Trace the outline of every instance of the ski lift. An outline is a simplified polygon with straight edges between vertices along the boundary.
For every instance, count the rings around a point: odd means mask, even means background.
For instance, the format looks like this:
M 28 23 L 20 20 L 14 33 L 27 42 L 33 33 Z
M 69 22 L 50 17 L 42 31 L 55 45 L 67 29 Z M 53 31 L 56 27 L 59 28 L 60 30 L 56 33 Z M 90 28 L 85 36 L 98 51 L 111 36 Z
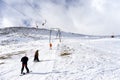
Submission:
M 42 25 L 43 27 L 46 23 L 46 19 L 45 22 L 42 23 Z
M 57 30 L 57 33 L 56 38 L 58 35 L 59 42 L 61 42 L 61 32 L 59 28 L 51 28 L 50 30 L 49 41 L 49 45 L 51 50 L 52 48 L 52 32 L 53 30 Z
M 36 28 L 38 28 L 37 21 L 36 23 Z

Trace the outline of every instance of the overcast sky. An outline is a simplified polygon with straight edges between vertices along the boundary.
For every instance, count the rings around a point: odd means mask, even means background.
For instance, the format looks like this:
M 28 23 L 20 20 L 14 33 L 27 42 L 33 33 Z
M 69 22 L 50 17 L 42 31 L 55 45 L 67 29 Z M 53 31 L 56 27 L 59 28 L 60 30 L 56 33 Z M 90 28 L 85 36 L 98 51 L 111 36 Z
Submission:
M 28 27 L 32 26 L 32 27 L 36 25 L 36 23 L 39 27 L 40 28 L 60 28 L 60 29 L 68 32 L 72 32 L 84 34 L 97 35 L 107 35 L 111 34 L 120 35 L 120 0 L 0 0 L 0 28 L 6 27 L 19 26 L 24 26 Z M 45 22 L 46 19 L 46 23 L 45 26 L 41 26 L 42 23 Z

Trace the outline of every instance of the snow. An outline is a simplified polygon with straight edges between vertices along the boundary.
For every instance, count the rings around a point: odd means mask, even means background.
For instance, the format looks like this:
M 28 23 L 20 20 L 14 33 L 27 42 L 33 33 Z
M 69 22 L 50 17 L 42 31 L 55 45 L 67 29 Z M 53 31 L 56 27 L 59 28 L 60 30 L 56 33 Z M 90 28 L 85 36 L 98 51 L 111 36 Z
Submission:
M 119 47 L 120 43 L 120 39 L 118 38 L 109 38 L 89 39 L 84 39 L 74 38 L 76 39 L 70 38 L 63 38 L 61 43 L 58 42 L 58 40 L 53 40 L 53 48 L 51 49 L 49 49 L 49 42 L 47 39 L 43 40 L 31 40 L 27 41 L 27 42 L 22 39 L 20 41 L 13 44 L 10 43 L 3 45 L 1 43 L 0 48 L 0 80 L 120 80 L 120 75 L 119 77 L 120 71 L 120 53 L 119 55 L 120 50 Z M 32 72 L 23 76 L 20 76 L 21 67 L 21 63 L 20 61 L 21 59 L 26 53 L 29 58 L 28 65 L 28 67 Z M 39 50 L 39 56 L 40 62 L 33 62 L 33 60 L 34 54 L 37 49 Z M 3 37 L 5 38 L 1 38 L 0 41 L 2 41 L 9 37 Z M 64 53 L 69 53 L 68 55 L 64 55 L 62 56 L 60 55 Z M 26 70 L 23 71 L 26 72 Z

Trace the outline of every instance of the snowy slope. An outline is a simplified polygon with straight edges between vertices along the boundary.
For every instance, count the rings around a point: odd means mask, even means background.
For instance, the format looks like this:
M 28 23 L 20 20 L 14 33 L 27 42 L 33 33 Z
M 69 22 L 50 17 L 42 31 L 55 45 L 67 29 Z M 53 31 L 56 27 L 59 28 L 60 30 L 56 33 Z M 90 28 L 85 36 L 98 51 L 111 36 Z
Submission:
M 0 41 L 0 45 L 5 45 L 17 43 L 22 42 L 24 42 L 36 40 L 43 40 L 47 39 L 48 40 L 49 39 L 50 31 L 49 29 L 39 28 L 38 29 L 33 27 L 34 28 L 30 27 L 26 28 L 28 27 L 10 27 L 8 28 L 1 28 L 0 31 L 0 39 L 1 37 Z M 67 38 L 70 37 L 85 37 L 85 35 L 72 33 L 65 32 L 61 31 L 62 38 L 63 36 L 64 38 L 67 37 Z M 56 39 L 55 38 L 57 37 L 57 33 L 59 33 L 55 30 L 52 30 L 52 38 Z
M 120 53 L 119 55 L 120 49 L 119 50 L 120 40 L 119 38 L 109 38 L 89 39 L 82 39 L 74 38 L 76 39 L 70 38 L 63 38 L 61 43 L 59 43 L 57 39 L 53 40 L 53 47 L 51 51 L 49 48 L 49 42 L 47 39 L 35 40 L 34 39 L 29 41 L 19 40 L 22 42 L 18 42 L 13 44 L 0 45 L 0 80 L 120 80 L 120 75 L 119 77 L 120 71 Z M 26 53 L 29 58 L 28 67 L 32 72 L 29 74 L 23 76 L 19 76 L 20 74 L 21 67 L 21 63 L 20 61 L 21 57 L 25 55 Z M 38 49 L 39 51 L 39 56 L 40 62 L 33 62 L 33 60 L 34 52 Z M 2 37 L 1 40 L 4 40 L 4 38 L 8 38 L 9 37 L 1 36 Z M 69 55 L 60 55 L 64 53 L 69 53 Z

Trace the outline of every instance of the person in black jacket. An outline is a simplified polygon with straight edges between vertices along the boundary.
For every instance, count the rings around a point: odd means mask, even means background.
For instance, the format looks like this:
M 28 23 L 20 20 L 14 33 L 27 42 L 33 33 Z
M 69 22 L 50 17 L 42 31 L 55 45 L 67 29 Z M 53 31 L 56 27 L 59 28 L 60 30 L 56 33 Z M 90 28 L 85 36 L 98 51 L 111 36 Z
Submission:
M 27 66 L 28 58 L 26 55 L 25 56 L 21 58 L 22 66 L 21 70 L 21 74 L 23 74 L 24 66 L 26 69 L 28 74 L 29 72 L 29 70 Z
M 36 50 L 34 57 L 34 61 L 37 62 L 39 62 L 39 57 L 38 59 L 39 55 L 38 50 Z

